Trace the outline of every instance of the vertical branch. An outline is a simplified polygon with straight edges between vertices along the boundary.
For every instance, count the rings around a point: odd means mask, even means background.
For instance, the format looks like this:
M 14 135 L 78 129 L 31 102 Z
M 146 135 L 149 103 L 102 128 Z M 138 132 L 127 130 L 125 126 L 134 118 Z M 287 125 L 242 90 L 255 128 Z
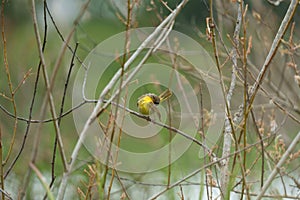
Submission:
M 33 94 L 29 110 L 29 115 L 27 124 L 24 136 L 21 147 L 15 160 L 16 161 L 17 159 L 21 154 L 24 148 L 31 123 L 30 122 L 32 118 L 33 105 L 34 105 L 36 95 L 37 91 L 37 87 L 40 75 L 41 65 L 41 61 L 39 61 L 34 86 Z M 23 182 L 23 186 L 20 190 L 20 194 L 19 198 L 22 199 L 24 198 L 26 189 L 28 187 L 31 174 L 32 168 L 29 168 L 27 171 L 26 176 L 25 174 Z M 44 18 L 44 32 L 43 41 L 42 50 L 44 53 L 44 51 L 46 44 L 48 27 L 47 24 L 46 10 L 45 7 L 46 1 L 44 1 L 44 14 L 43 12 Z M 31 162 L 34 163 L 34 154 L 35 154 L 33 149 Z M 34 144 L 37 143 L 37 139 L 39 138 L 35 138 L 35 140 Z M 41 123 L 38 125 L 41 126 Z
M 1 126 L 0 128 L 0 163 L 1 161 L 0 166 L 0 182 L 1 180 L 0 186 L 2 191 L 5 191 L 4 185 L 4 181 L 3 166 L 3 156 L 2 141 L 2 135 Z M 6 198 L 4 198 L 4 194 L 5 193 L 1 192 L 3 194 L 1 195 L 3 200 Z
M 124 55 L 121 57 L 123 58 L 121 62 L 121 73 L 119 87 L 119 91 L 121 91 L 124 80 L 125 66 L 127 60 L 130 56 L 130 30 L 132 22 L 133 12 L 133 8 L 135 1 L 127 0 L 127 11 L 126 30 L 124 48 Z M 108 199 L 110 198 L 110 194 L 115 175 L 116 175 L 118 179 L 123 191 L 127 198 L 129 198 L 129 196 L 120 178 L 116 169 L 112 167 L 112 171 L 111 180 L 109 186 L 107 198 Z M 116 121 L 118 113 L 118 107 L 116 107 L 113 119 L 113 127 L 112 131 L 110 144 L 109 149 L 107 156 L 111 155 L 111 152 L 113 141 L 114 136 L 117 124 Z M 125 115 L 120 115 L 123 116 L 121 123 L 120 122 L 119 132 L 117 144 L 117 148 L 121 147 L 120 146 L 121 142 L 122 130 L 122 126 Z M 112 161 L 114 166 L 117 164 L 118 154 L 118 149 L 117 150 L 115 160 Z M 120 101 L 120 92 L 116 97 L 116 104 L 118 105 Z M 105 173 L 105 177 L 108 171 L 108 163 L 106 163 L 106 168 Z M 126 104 L 127 97 L 127 93 L 125 96 L 125 100 L 124 104 Z M 125 113 L 125 110 L 121 111 Z M 103 190 L 104 192 L 104 187 Z
M 249 99 L 248 94 L 248 82 L 247 75 L 248 71 L 247 66 L 247 28 L 245 20 L 245 16 L 247 11 L 247 4 L 244 10 L 244 3 L 242 0 L 240 4 L 240 10 L 244 13 L 242 14 L 243 34 L 243 68 L 244 76 L 243 85 L 244 89 L 243 93 L 244 105 L 246 105 Z M 247 186 L 246 179 L 246 157 L 247 153 L 245 150 L 243 153 L 242 165 L 241 169 L 243 182 L 242 181 L 241 200 L 243 197 L 244 191 L 246 187 L 246 190 L 247 194 L 247 198 L 250 199 L 249 191 L 249 187 Z M 247 144 L 247 126 L 248 112 L 246 112 L 247 107 L 245 106 L 244 107 L 244 115 L 245 113 L 243 125 L 241 133 L 243 136 L 243 147 L 245 148 Z
M 231 78 L 230 87 L 227 94 L 226 99 L 227 104 L 230 110 L 231 104 L 231 100 L 235 87 L 236 83 L 237 65 L 238 50 L 239 44 L 239 37 L 242 21 L 242 10 L 241 6 L 238 6 L 238 13 L 233 38 L 234 46 L 235 46 L 232 51 L 232 58 L 231 58 L 233 63 L 232 67 Z M 227 157 L 230 153 L 233 130 L 230 121 L 229 116 L 225 115 L 225 128 L 224 135 L 223 150 L 222 157 Z M 226 200 L 227 194 L 227 190 L 229 182 L 229 156 L 228 158 L 224 160 L 224 164 L 221 168 L 221 176 L 220 180 L 221 186 L 221 190 Z
M 50 82 L 48 76 L 46 64 L 44 57 L 44 55 L 42 49 L 41 40 L 39 32 L 38 24 L 37 23 L 37 19 L 35 7 L 35 0 L 32 0 L 31 3 L 33 21 L 34 25 L 34 29 L 37 42 L 38 50 L 40 58 L 42 65 L 42 69 L 45 83 L 47 90 L 47 94 L 48 100 L 50 104 L 50 109 L 53 119 L 53 123 L 58 140 L 59 148 L 64 170 L 66 170 L 67 166 L 66 156 L 64 150 L 62 139 L 59 126 L 58 125 L 57 116 L 56 114 L 54 100 L 51 91 L 51 87 Z
M 223 74 L 221 69 L 219 60 L 214 27 L 215 28 L 213 12 L 213 1 L 211 0 L 210 3 L 210 16 L 208 24 L 210 37 L 212 39 L 212 43 L 216 62 L 219 74 L 219 79 L 223 94 L 225 105 L 225 129 L 224 136 L 223 153 L 222 158 L 227 158 L 222 161 L 221 172 L 221 188 L 222 198 L 227 198 L 228 193 L 227 192 L 229 181 L 229 170 L 228 172 L 229 164 L 229 159 L 228 155 L 230 154 L 231 142 L 232 136 L 235 142 L 237 142 L 235 134 L 234 129 L 230 107 L 230 103 L 233 92 L 235 87 L 236 81 L 236 77 L 237 57 L 237 49 L 233 51 L 235 51 L 234 57 L 232 58 L 233 60 L 232 78 L 229 91 L 226 96 L 226 91 L 224 81 Z M 236 41 L 236 45 L 238 46 L 239 35 L 241 23 L 241 10 L 238 16 L 238 18 L 234 36 Z M 237 144 L 236 147 L 237 149 Z
M 68 73 L 65 84 L 63 94 L 60 111 L 59 115 L 58 124 L 60 127 L 62 117 L 64 110 L 65 98 L 67 94 L 67 90 L 73 67 L 74 67 L 74 59 L 77 51 L 78 45 L 78 43 L 76 43 L 75 48 L 73 52 L 73 53 L 70 65 L 68 72 Z M 54 182 L 56 177 L 55 176 L 55 167 L 56 155 L 57 145 L 58 139 L 56 135 L 54 143 L 52 159 L 51 164 L 51 180 L 49 186 L 49 188 L 51 188 Z M 47 193 L 44 197 L 45 200 L 47 196 Z
M 202 84 L 200 81 L 199 85 L 200 101 L 200 114 L 201 112 L 200 123 L 201 125 L 199 130 L 200 134 L 200 138 L 202 138 L 203 143 L 206 144 L 206 140 L 204 132 L 204 125 L 205 127 L 204 118 L 204 114 L 203 97 L 203 91 Z M 212 191 L 209 186 L 209 173 L 211 170 L 210 168 L 209 170 L 205 170 L 202 174 L 206 175 L 205 176 L 205 182 L 206 188 L 205 186 L 206 191 L 207 199 L 212 199 L 212 194 L 211 196 Z M 207 163 L 207 159 L 204 159 L 204 165 L 208 164 Z M 202 196 L 203 195 L 200 195 L 200 199 Z M 204 152 L 206 151 L 203 148 Z
M 7 47 L 5 31 L 5 23 L 4 14 L 5 0 L 2 0 L 1 11 L 1 28 L 3 47 L 3 58 L 5 71 L 9 88 L 10 96 L 9 100 L 11 101 L 13 108 L 14 112 L 14 116 L 17 116 L 16 102 L 15 101 L 14 95 L 15 95 L 9 69 L 9 66 L 7 56 Z M 11 140 L 9 149 L 6 157 L 3 163 L 5 165 L 8 160 L 9 159 L 12 152 L 13 147 L 15 142 L 15 138 L 17 129 L 17 125 L 18 121 L 15 117 L 14 124 L 12 138 Z
M 167 183 L 168 187 L 171 183 L 172 166 L 172 145 L 168 145 L 168 152 L 169 150 L 168 157 L 168 170 Z M 168 98 L 167 100 L 168 112 L 168 125 L 171 126 L 172 126 L 172 117 L 171 113 L 170 102 Z M 172 132 L 171 130 L 167 131 L 169 132 L 169 144 L 171 144 L 172 140 Z

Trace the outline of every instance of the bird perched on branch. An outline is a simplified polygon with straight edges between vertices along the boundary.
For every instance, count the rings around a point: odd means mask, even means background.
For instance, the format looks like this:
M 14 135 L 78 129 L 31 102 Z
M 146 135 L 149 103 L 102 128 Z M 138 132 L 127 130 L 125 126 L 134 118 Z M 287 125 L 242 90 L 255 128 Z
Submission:
M 159 119 L 161 119 L 160 113 L 156 106 L 158 105 L 167 99 L 172 95 L 172 92 L 168 89 L 167 89 L 159 95 L 158 96 L 152 93 L 149 93 L 145 94 L 138 98 L 137 105 L 138 108 L 140 113 L 147 116 L 154 112 L 158 115 Z

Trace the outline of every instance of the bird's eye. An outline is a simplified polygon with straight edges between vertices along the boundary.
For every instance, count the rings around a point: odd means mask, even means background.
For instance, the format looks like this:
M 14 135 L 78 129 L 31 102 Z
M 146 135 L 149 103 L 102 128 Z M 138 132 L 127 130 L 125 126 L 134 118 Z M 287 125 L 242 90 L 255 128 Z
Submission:
M 160 101 L 159 97 L 155 96 L 153 96 L 153 103 L 157 105 L 161 102 Z

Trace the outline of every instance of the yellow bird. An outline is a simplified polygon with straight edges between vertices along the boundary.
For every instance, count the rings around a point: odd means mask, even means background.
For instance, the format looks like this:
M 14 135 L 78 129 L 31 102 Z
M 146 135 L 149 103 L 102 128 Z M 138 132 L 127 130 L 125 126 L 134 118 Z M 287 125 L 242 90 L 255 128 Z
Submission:
M 165 100 L 169 98 L 172 94 L 172 92 L 168 89 L 167 89 L 158 96 L 152 93 L 145 94 L 138 98 L 137 105 L 138 108 L 140 113 L 144 115 L 151 115 L 149 114 L 153 111 L 158 114 L 160 120 L 160 114 L 157 108 L 155 107 Z

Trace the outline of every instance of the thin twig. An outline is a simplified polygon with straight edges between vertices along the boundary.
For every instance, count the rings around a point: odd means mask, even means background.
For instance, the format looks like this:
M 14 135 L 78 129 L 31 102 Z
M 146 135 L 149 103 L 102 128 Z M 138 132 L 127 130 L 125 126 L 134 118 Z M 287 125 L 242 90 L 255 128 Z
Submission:
M 289 157 L 293 151 L 296 147 L 300 140 L 300 130 L 297 135 L 293 140 L 289 147 L 288 148 L 282 156 L 278 163 L 276 165 L 266 181 L 265 181 L 264 185 L 261 189 L 260 193 L 259 193 L 257 198 L 258 200 L 262 198 L 268 188 L 271 184 L 274 178 L 279 171 L 280 173 L 281 168 L 285 163 L 286 161 Z
M 32 119 L 32 115 L 31 115 L 27 118 L 22 117 L 18 116 L 16 116 L 1 105 L 0 106 L 0 110 L 1 110 L 10 117 L 16 119 L 20 121 L 26 122 L 28 124 L 44 123 L 48 123 L 52 122 L 56 120 L 60 120 L 64 117 L 65 117 L 70 114 L 74 111 L 89 102 L 85 101 L 82 101 L 82 102 L 72 108 L 71 108 L 65 112 L 60 116 L 56 118 L 50 118 L 42 120 L 42 119 L 40 120 L 36 119 Z M 38 75 L 36 80 L 35 83 L 36 85 L 38 82 Z M 37 88 L 35 88 L 34 91 L 35 92 L 34 97 L 35 97 Z M 30 108 L 30 111 L 32 111 L 32 108 Z M 39 72 L 39 69 L 38 70 Z
M 26 82 L 27 79 L 31 74 L 32 69 L 31 68 L 23 75 L 23 79 L 22 79 L 14 90 L 13 93 L 15 94 L 18 90 L 19 89 L 20 89 L 22 85 Z
M 7 78 L 8 85 L 10 94 L 11 97 L 9 98 L 12 104 L 14 112 L 14 115 L 17 115 L 17 111 L 15 99 L 14 97 L 15 95 L 11 78 L 8 61 L 7 52 L 7 45 L 5 31 L 5 23 L 4 14 L 5 2 L 7 1 L 3 0 L 2 0 L 1 9 L 1 28 L 3 47 L 3 59 L 5 71 Z M 10 157 L 12 152 L 13 147 L 15 143 L 15 139 L 17 128 L 18 120 L 16 119 L 15 118 L 14 123 L 12 137 L 6 157 L 3 162 L 3 165 L 5 165 Z M 6 177 L 4 174 L 4 178 Z
M 247 12 L 248 6 L 248 5 L 244 6 L 244 2 L 242 0 L 239 7 L 242 12 L 243 36 L 243 56 L 242 60 L 243 64 L 243 79 L 244 77 L 243 84 L 243 98 L 244 106 L 245 104 L 246 106 L 249 99 L 248 94 L 248 80 L 247 76 L 248 72 L 247 61 L 247 25 L 245 20 L 245 16 Z M 247 153 L 244 151 L 241 158 L 239 155 L 238 157 L 240 160 L 242 179 L 241 199 L 243 199 L 244 193 L 245 189 L 246 190 L 247 198 L 248 200 L 250 199 L 249 190 L 246 180 L 247 173 L 246 172 L 246 159 Z M 245 106 L 244 109 L 244 119 L 242 124 L 242 128 L 240 132 L 240 138 L 243 138 L 243 147 L 246 147 L 247 143 L 247 125 L 249 112 L 246 112 L 247 107 Z M 240 139 L 238 143 L 239 145 L 240 143 Z
M 63 36 L 55 22 L 55 21 L 48 7 L 47 1 L 45 0 L 44 0 L 45 8 L 50 18 L 52 23 L 55 28 L 55 29 L 62 41 L 68 48 L 72 53 L 73 55 L 74 51 L 69 44 L 69 42 L 66 42 L 66 41 Z M 79 26 L 80 16 L 79 18 L 80 14 L 77 18 L 76 22 L 76 26 Z M 79 63 L 82 63 L 81 59 L 76 55 L 75 56 L 76 58 Z M 85 7 L 84 5 L 85 9 L 87 9 L 86 5 Z M 71 33 L 72 32 L 74 31 L 69 32 Z M 83 8 L 82 10 L 84 10 Z M 68 34 L 70 35 L 72 34 Z

